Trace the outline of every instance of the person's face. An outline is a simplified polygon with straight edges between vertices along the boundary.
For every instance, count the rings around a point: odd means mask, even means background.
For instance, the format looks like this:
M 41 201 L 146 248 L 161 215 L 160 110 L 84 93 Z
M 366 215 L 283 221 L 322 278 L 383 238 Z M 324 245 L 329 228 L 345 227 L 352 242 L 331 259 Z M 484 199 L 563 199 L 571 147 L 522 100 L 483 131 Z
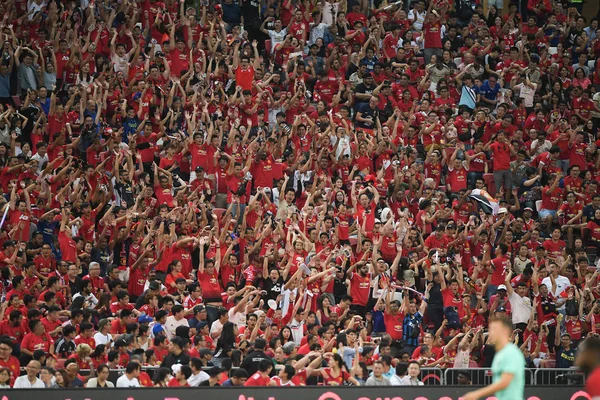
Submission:
M 12 348 L 8 345 L 4 344 L 0 344 L 0 359 L 4 360 L 8 359 L 11 355 L 12 351 Z
M 383 365 L 380 363 L 377 363 L 373 364 L 373 373 L 375 377 L 381 377 L 383 373 Z
M 408 373 L 411 378 L 416 378 L 418 377 L 420 373 L 420 369 L 419 365 L 415 363 L 411 363 L 408 368 Z
M 28 376 L 30 377 L 37 376 L 38 373 L 40 368 L 38 362 L 34 361 L 31 361 L 25 368 Z

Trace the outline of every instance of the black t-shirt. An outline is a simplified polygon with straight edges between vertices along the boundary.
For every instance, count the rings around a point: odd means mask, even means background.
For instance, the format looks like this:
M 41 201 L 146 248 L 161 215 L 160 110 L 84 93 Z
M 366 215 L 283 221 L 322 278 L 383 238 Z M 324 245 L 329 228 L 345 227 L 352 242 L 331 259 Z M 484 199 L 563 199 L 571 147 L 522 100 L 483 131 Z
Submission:
M 117 182 L 115 186 L 122 200 L 126 202 L 128 208 L 133 206 L 135 202 L 134 198 L 133 187 L 131 182 L 126 181 L 124 182 Z
M 376 124 L 376 120 L 379 114 L 379 110 L 376 108 L 372 108 L 369 103 L 361 103 L 357 110 L 357 113 L 361 113 L 361 118 L 367 118 L 371 116 L 372 122 L 365 122 L 356 120 L 355 125 L 360 128 L 370 129 L 374 129 Z
M 359 84 L 358 84 L 355 89 L 355 93 L 364 94 L 370 94 L 375 90 L 377 86 L 373 83 L 372 85 L 368 86 L 363 82 Z
M 269 300 L 276 300 L 279 295 L 282 294 L 284 283 L 283 279 L 280 277 L 275 283 L 269 278 L 263 279 L 263 283 L 262 287 L 267 293 L 265 303 Z
M 199 385 L 200 386 L 211 386 L 209 380 L 204 380 L 206 381 L 202 381 Z M 218 383 L 216 383 L 212 386 L 222 386 Z
M 564 369 L 571 368 L 574 364 L 576 350 L 572 348 L 566 350 L 561 346 L 556 349 L 556 368 L 560 368 Z
M 250 353 L 245 357 L 240 366 L 247 371 L 249 376 L 251 376 L 258 371 L 258 366 L 261 360 L 267 360 L 271 361 L 273 360 L 262 351 L 258 350 Z
M 171 368 L 172 365 L 179 364 L 184 365 L 188 365 L 190 361 L 190 356 L 183 352 L 178 355 L 172 354 L 174 353 L 169 353 L 164 359 L 161 365 L 161 367 Z

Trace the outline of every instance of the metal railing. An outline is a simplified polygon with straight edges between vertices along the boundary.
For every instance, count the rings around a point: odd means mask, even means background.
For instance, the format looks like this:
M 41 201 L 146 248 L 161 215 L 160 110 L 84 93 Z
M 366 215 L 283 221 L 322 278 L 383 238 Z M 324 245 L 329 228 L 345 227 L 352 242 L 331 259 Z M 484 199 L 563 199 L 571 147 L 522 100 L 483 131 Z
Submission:
M 535 384 L 538 385 L 581 385 L 585 384 L 586 377 L 583 372 L 575 368 L 562 369 L 560 368 L 541 368 L 535 370 L 534 376 Z
M 466 374 L 470 382 L 474 385 L 488 385 L 492 383 L 492 374 L 490 368 L 449 368 L 444 371 L 444 384 L 449 385 L 458 385 L 459 383 L 458 374 Z M 525 369 L 525 375 L 526 385 L 532 385 L 536 384 L 534 370 L 529 369 Z
M 421 368 L 420 373 L 419 380 L 423 382 L 424 384 L 429 386 L 434 385 L 444 385 L 445 383 L 444 370 L 437 368 Z
M 462 373 L 467 375 L 468 379 L 472 385 L 477 386 L 489 385 L 492 381 L 492 374 L 490 368 L 449 368 L 445 369 L 435 368 L 421 368 L 419 379 L 427 386 L 454 385 L 459 385 L 458 375 Z M 582 371 L 576 368 L 560 369 L 562 368 L 540 368 L 538 369 L 525 369 L 525 382 L 527 386 L 569 385 L 574 386 L 583 386 L 586 381 L 586 376 Z M 113 382 L 124 373 L 124 369 L 111 369 L 108 380 Z M 155 371 L 160 367 L 154 366 L 143 366 L 141 370 L 146 371 L 153 379 Z M 84 376 L 89 374 L 90 370 L 80 370 L 80 374 Z

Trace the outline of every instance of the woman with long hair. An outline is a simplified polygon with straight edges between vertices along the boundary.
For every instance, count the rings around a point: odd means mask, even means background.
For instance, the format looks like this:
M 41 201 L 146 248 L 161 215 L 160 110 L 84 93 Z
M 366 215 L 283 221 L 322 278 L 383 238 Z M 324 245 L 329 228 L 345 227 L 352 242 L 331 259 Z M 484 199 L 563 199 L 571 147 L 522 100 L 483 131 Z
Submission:
M 220 366 L 222 359 L 231 357 L 231 352 L 235 349 L 237 345 L 236 340 L 238 334 L 238 330 L 237 325 L 230 322 L 226 322 L 223 326 L 222 332 L 217 342 L 215 351 L 213 357 L 213 364 L 216 366 Z
M 341 356 L 338 354 L 326 354 L 324 356 L 328 363 L 328 367 L 321 369 L 321 374 L 327 386 L 341 386 L 345 383 L 351 383 L 352 385 L 359 386 L 360 384 L 357 379 L 351 376 L 345 369 L 346 367 Z
M 331 303 L 329 297 L 324 294 L 318 299 L 318 308 L 316 314 L 318 320 L 321 325 L 323 325 L 329 321 L 329 317 L 331 310 Z
M 172 376 L 171 375 L 171 370 L 168 368 L 164 367 L 160 367 L 157 371 L 153 380 L 155 388 L 156 387 L 167 387 L 168 383 Z
M 108 361 L 107 358 L 108 347 L 104 344 L 97 344 L 93 351 L 90 355 L 90 357 L 94 365 L 97 365 L 104 364 Z
M 60 389 L 70 387 L 70 381 L 68 377 L 67 373 L 65 369 L 60 369 L 56 371 L 55 370 L 55 375 L 56 381 L 52 388 L 58 388 Z
M 143 324 L 139 326 L 138 331 L 138 335 L 136 338 L 136 342 L 139 348 L 143 349 L 144 351 L 147 350 L 152 342 L 150 338 L 149 330 L 149 326 L 144 324 Z
M 284 326 L 281 330 L 279 334 L 279 338 L 281 339 L 281 343 L 282 345 L 290 341 L 293 341 L 292 332 L 289 326 Z
M 88 388 L 113 388 L 114 384 L 108 380 L 110 369 L 106 364 L 100 364 L 96 369 L 97 378 L 90 378 L 87 382 L 85 386 Z

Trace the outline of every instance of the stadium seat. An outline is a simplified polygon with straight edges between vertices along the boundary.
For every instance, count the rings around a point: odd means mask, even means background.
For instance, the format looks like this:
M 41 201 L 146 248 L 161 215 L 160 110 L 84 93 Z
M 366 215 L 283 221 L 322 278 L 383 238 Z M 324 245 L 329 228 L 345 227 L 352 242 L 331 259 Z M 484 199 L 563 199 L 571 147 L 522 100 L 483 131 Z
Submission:
M 271 54 L 272 46 L 272 42 L 271 40 L 267 40 L 264 42 L 265 46 L 265 51 L 268 53 L 266 54 Z
M 425 62 L 424 57 L 417 57 L 418 63 L 419 61 L 419 66 L 420 68 L 424 68 L 425 66 Z
M 496 188 L 495 183 L 494 176 L 492 173 L 488 173 L 483 176 L 487 188 L 487 192 L 493 197 L 495 197 L 496 193 Z

